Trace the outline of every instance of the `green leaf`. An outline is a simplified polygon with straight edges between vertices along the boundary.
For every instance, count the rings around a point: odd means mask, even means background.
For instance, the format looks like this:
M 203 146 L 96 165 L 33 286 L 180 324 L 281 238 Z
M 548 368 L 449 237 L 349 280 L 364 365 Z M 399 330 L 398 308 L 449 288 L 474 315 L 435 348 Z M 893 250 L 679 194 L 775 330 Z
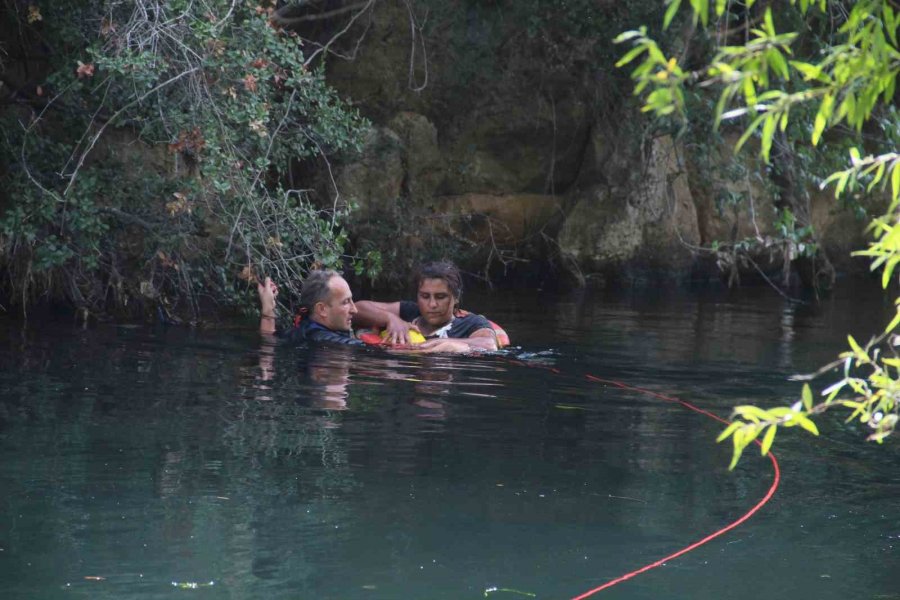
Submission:
M 778 50 L 772 47 L 766 54 L 766 56 L 773 69 L 782 79 L 787 80 L 790 78 L 790 74 L 787 63 L 784 58 Z
M 742 147 L 757 128 L 766 116 L 767 115 L 760 115 L 751 123 L 739 139 L 735 147 L 735 153 L 739 152 Z
M 631 49 L 624 55 L 615 63 L 615 67 L 619 68 L 631 62 L 635 58 L 646 50 L 646 46 L 642 45 L 638 45 Z
M 766 432 L 761 443 L 761 455 L 766 456 L 769 451 L 774 440 L 777 429 L 777 425 L 773 424 L 768 427 Z
M 735 440 L 732 459 L 730 464 L 728 468 L 731 472 L 737 465 L 743 451 L 744 447 L 738 445 L 736 440 Z
M 891 177 L 892 199 L 896 202 L 900 196 L 900 159 L 895 159 L 893 162 Z
M 891 278 L 892 273 L 898 262 L 900 262 L 900 257 L 893 255 L 887 261 L 884 267 L 882 278 L 882 284 L 883 288 L 887 288 Z
M 723 441 L 733 434 L 737 429 L 743 425 L 740 421 L 736 421 L 729 424 L 720 434 L 716 440 L 718 444 Z
M 819 433 L 817 427 L 814 422 L 804 415 L 797 413 L 794 418 L 800 426 L 805 430 L 818 437 Z
M 742 84 L 746 104 L 748 108 L 753 108 L 757 103 L 757 96 L 754 84 L 751 77 L 745 77 Z
M 884 17 L 882 24 L 886 32 L 894 47 L 898 47 L 898 43 L 896 35 L 896 27 L 894 26 L 894 13 L 893 9 L 889 3 L 885 2 L 883 5 Z
M 812 136 L 812 143 L 815 147 L 818 143 L 829 119 L 831 115 L 833 106 L 834 98 L 831 94 L 827 94 L 823 99 L 816 116 Z
M 876 168 L 875 174 L 873 178 L 867 187 L 867 192 L 870 192 L 881 180 L 884 174 L 886 166 L 884 162 L 879 162 Z
M 861 348 L 852 335 L 848 335 L 848 342 L 854 354 L 858 358 L 864 357 L 868 359 L 867 353 Z
M 769 160 L 770 151 L 777 122 L 776 116 L 771 114 L 767 114 L 764 126 L 763 125 L 761 140 L 761 153 L 764 161 L 768 164 Z
M 612 41 L 617 44 L 634 39 L 634 38 L 643 36 L 646 33 L 643 31 L 634 30 L 630 30 L 620 34 Z
M 821 68 L 811 64 L 799 61 L 790 61 L 790 64 L 802 74 L 807 81 L 818 79 L 821 75 Z
M 764 17 L 766 31 L 770 37 L 776 35 L 772 16 L 771 7 L 767 7 Z
M 810 386 L 807 382 L 803 387 L 802 392 L 802 401 L 804 408 L 808 411 L 812 409 L 813 402 L 813 398 Z
M 663 28 L 667 29 L 678 10 L 680 6 L 681 0 L 670 0 L 667 10 L 666 10 L 663 22 Z

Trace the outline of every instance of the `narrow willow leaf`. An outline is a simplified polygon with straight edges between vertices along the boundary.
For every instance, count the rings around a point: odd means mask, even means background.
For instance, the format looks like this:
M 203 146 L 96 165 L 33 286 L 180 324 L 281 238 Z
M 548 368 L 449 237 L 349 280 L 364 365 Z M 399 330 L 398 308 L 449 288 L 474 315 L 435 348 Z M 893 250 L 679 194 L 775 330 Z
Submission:
M 762 420 L 769 420 L 770 416 L 765 410 L 753 405 L 742 405 L 734 407 L 734 412 L 746 419 L 751 419 L 755 421 Z
M 726 0 L 716 0 L 716 8 L 715 6 L 717 16 L 721 16 L 724 12 L 727 3 Z
M 761 443 L 761 455 L 763 456 L 767 455 L 769 451 L 774 440 L 777 429 L 777 426 L 773 424 L 769 426 L 763 439 Z
M 802 392 L 802 400 L 804 408 L 809 412 L 812 408 L 813 402 L 813 398 L 812 394 L 811 389 L 808 383 L 804 384 Z
M 849 181 L 850 177 L 850 172 L 844 172 L 839 174 L 839 179 L 835 189 L 835 198 L 839 198 L 842 193 L 846 187 Z
M 894 12 L 889 3 L 885 2 L 883 5 L 883 14 L 884 12 L 883 26 L 886 30 L 886 32 L 895 49 L 898 45 L 896 34 L 896 27 L 891 27 L 894 23 Z
M 740 421 L 731 422 L 726 429 L 721 432 L 716 441 L 719 443 L 723 441 L 733 434 L 739 427 L 743 425 Z
M 754 84 L 751 77 L 747 77 L 743 79 L 742 85 L 746 103 L 747 107 L 754 107 L 757 103 L 757 96 Z
M 885 290 L 888 287 L 893 271 L 897 264 L 900 259 L 900 257 L 895 256 L 891 256 L 891 258 L 887 260 L 883 270 L 882 279 L 882 285 Z
M 663 24 L 663 28 L 667 29 L 672 21 L 680 6 L 682 0 L 671 0 L 665 13 Z
M 799 61 L 790 61 L 790 64 L 802 74 L 805 80 L 809 81 L 814 79 L 818 79 L 821 73 L 821 68 L 811 64 Z
M 900 197 L 900 159 L 895 159 L 893 162 L 891 177 L 892 199 L 896 202 Z
M 734 442 L 733 454 L 731 462 L 729 466 L 729 470 L 734 470 L 735 466 L 737 465 L 743 451 L 744 446 L 739 446 L 736 438 Z
M 700 13 L 701 21 L 704 27 L 708 26 L 709 13 L 708 0 L 698 0 L 698 4 L 700 8 Z
M 778 50 L 773 48 L 765 54 L 773 69 L 782 79 L 787 80 L 790 78 L 790 74 L 787 63 L 784 58 Z
M 766 31 L 770 37 L 776 35 L 772 16 L 771 7 L 767 7 L 764 17 Z
M 816 436 L 820 435 L 819 434 L 817 427 L 814 422 L 804 415 L 800 414 L 796 414 L 795 419 L 802 428 L 807 431 Z
M 615 66 L 618 68 L 623 66 L 631 62 L 635 58 L 642 53 L 646 51 L 646 46 L 642 45 L 638 45 L 630 50 L 615 63 Z
M 852 335 L 848 335 L 848 342 L 855 355 L 858 357 L 864 357 L 868 360 L 868 355 L 859 345 L 853 337 Z
M 879 162 L 874 176 L 872 180 L 867 187 L 867 192 L 870 192 L 881 180 L 884 174 L 885 170 L 885 162 Z
M 814 127 L 812 135 L 812 145 L 817 145 L 828 121 L 832 113 L 834 98 L 832 95 L 828 94 L 823 99 L 815 118 Z
M 614 37 L 613 43 L 617 44 L 634 39 L 634 38 L 642 36 L 643 32 L 635 30 L 630 30 L 619 34 L 615 39 Z
M 766 115 L 760 115 L 751 123 L 739 139 L 735 147 L 735 153 L 739 152 L 742 147 L 753 133 L 758 127 L 762 122 Z
M 761 153 L 764 160 L 767 164 L 769 161 L 769 157 L 777 121 L 776 115 L 768 114 L 766 117 L 765 123 L 762 130 L 761 143 Z
M 844 386 L 846 382 L 842 380 L 823 390 L 822 394 L 826 396 L 826 403 L 831 403 L 837 395 Z

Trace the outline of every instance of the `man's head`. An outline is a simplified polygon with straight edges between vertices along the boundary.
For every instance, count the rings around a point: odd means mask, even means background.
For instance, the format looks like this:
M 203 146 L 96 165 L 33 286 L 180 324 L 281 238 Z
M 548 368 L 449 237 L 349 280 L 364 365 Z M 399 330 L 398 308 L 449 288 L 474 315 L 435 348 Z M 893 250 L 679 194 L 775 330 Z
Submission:
M 358 312 L 352 298 L 352 294 L 346 280 L 333 270 L 310 271 L 302 285 L 300 301 L 301 306 L 307 309 L 311 319 L 332 330 L 339 331 L 346 331 L 351 329 L 353 315 Z
M 448 261 L 423 264 L 418 270 L 415 277 L 417 303 L 420 312 L 425 321 L 433 327 L 441 327 L 451 320 L 461 298 L 462 290 L 462 284 L 460 272 L 456 266 Z

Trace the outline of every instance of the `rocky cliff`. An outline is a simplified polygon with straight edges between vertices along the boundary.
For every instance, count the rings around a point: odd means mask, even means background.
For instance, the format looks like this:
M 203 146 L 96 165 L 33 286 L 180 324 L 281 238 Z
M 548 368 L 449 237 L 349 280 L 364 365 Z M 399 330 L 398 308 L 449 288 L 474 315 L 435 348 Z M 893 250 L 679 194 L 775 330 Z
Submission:
M 714 143 L 701 155 L 644 118 L 630 95 L 630 81 L 613 66 L 616 49 L 608 42 L 617 29 L 638 24 L 617 3 L 595 4 L 596 34 L 564 35 L 550 26 L 522 32 L 509 3 L 417 3 L 381 0 L 366 14 L 365 28 L 355 34 L 353 60 L 329 59 L 327 81 L 358 106 L 373 124 L 362 155 L 343 158 L 334 178 L 343 201 L 359 205 L 354 228 L 358 245 L 382 246 L 404 268 L 418 258 L 446 251 L 448 240 L 464 251 L 466 266 L 489 275 L 499 268 L 541 272 L 540 278 L 559 276 L 581 283 L 608 279 L 684 281 L 692 277 L 717 277 L 716 256 L 709 247 L 716 240 L 730 245 L 749 238 L 764 242 L 772 235 L 777 198 L 766 170 L 753 159 L 733 159 L 727 139 Z M 863 222 L 837 210 L 828 195 L 812 192 L 809 213 L 820 243 L 840 268 L 848 266 L 848 249 L 862 245 Z M 384 236 L 397 220 L 403 221 L 402 236 Z M 759 263 L 768 268 L 778 261 L 762 259 Z M 737 161 L 740 175 L 729 174 Z

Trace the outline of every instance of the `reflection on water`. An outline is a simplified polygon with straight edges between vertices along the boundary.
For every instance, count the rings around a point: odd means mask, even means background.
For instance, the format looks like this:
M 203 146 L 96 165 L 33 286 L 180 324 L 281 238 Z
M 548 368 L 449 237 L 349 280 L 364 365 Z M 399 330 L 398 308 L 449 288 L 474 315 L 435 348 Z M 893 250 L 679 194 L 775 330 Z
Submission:
M 750 456 L 735 473 L 727 473 L 728 450 L 713 443 L 719 426 L 673 404 L 583 379 L 585 372 L 677 395 L 723 415 L 738 402 L 770 403 L 797 393 L 786 376 L 818 367 L 841 349 L 847 332 L 863 338 L 881 325 L 890 310 L 877 295 L 833 298 L 820 305 L 789 304 L 767 291 L 748 290 L 736 297 L 717 294 L 578 295 L 566 297 L 488 296 L 469 300 L 509 330 L 520 347 L 504 357 L 410 356 L 368 349 L 266 346 L 250 328 L 245 333 L 100 326 L 81 330 L 61 321 L 22 329 L 2 322 L 0 389 L 0 586 L 4 598 L 169 598 L 183 593 L 220 598 L 481 598 L 492 586 L 534 593 L 539 598 L 567 598 L 662 556 L 733 520 L 759 499 L 772 480 L 768 462 Z M 895 499 L 900 495 L 896 445 L 862 446 L 860 431 L 833 418 L 824 420 L 822 440 L 787 434 L 776 443 L 784 470 L 784 485 L 774 501 L 746 525 L 677 561 L 604 593 L 615 598 L 891 598 L 899 589 L 891 572 L 899 565 Z

